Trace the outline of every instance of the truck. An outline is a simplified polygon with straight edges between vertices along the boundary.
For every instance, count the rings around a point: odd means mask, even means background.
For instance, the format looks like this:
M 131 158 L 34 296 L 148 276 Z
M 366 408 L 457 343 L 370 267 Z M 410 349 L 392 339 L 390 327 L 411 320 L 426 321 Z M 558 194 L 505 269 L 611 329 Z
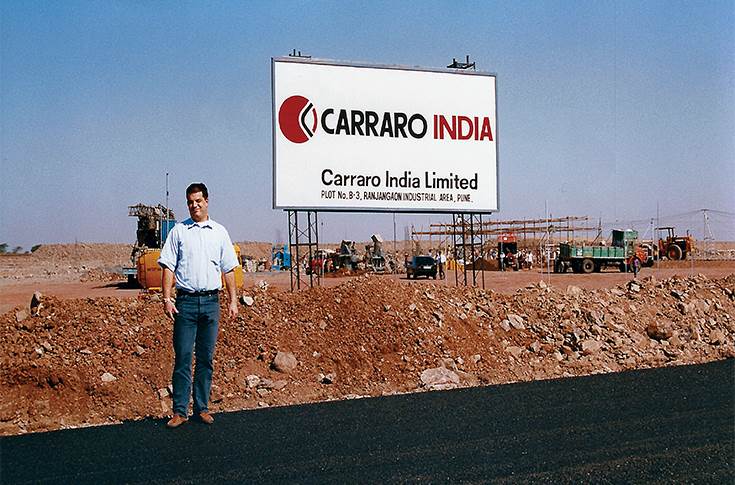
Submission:
M 421 255 L 417 256 L 413 256 L 410 262 L 407 264 L 406 271 L 408 279 L 415 279 L 419 276 L 425 276 L 428 278 L 432 278 L 437 279 L 437 266 L 436 261 L 432 256 L 426 255 Z
M 514 271 L 518 271 L 520 267 L 519 262 L 517 257 L 518 249 L 517 239 L 514 233 L 502 233 L 498 235 L 497 247 L 498 261 L 498 266 L 499 270 L 504 271 L 508 268 L 512 268 Z
M 649 253 L 638 244 L 638 231 L 630 230 L 612 230 L 612 245 L 577 245 L 570 243 L 560 243 L 558 256 L 554 263 L 554 272 L 563 273 L 571 269 L 576 273 L 587 273 L 598 272 L 609 266 L 615 266 L 622 272 L 630 271 L 636 262 L 641 267 L 649 264 Z

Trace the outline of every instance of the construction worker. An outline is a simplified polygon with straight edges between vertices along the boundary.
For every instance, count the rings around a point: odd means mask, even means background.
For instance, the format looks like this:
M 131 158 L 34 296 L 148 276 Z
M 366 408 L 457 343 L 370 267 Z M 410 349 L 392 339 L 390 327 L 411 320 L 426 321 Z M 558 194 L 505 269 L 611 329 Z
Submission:
M 163 269 L 163 291 L 164 313 L 174 321 L 173 340 L 175 359 L 172 378 L 173 392 L 173 415 L 166 425 L 173 429 L 187 421 L 190 396 L 192 389 L 191 362 L 194 354 L 196 359 L 193 387 L 194 417 L 206 424 L 212 424 L 214 420 L 208 408 L 212 378 L 214 353 L 217 337 L 220 312 L 219 293 L 223 272 L 229 300 L 228 315 L 234 319 L 238 312 L 234 271 L 238 262 L 229 234 L 223 226 L 210 219 L 208 213 L 208 191 L 204 183 L 194 183 L 187 188 L 185 197 L 191 218 L 177 224 L 167 238 L 158 261 Z M 171 292 L 175 276 L 176 300 L 172 299 Z
M 445 275 L 444 266 L 446 261 L 446 257 L 441 250 L 440 248 L 437 253 L 437 257 L 436 259 L 438 271 L 438 275 L 440 279 L 445 279 Z

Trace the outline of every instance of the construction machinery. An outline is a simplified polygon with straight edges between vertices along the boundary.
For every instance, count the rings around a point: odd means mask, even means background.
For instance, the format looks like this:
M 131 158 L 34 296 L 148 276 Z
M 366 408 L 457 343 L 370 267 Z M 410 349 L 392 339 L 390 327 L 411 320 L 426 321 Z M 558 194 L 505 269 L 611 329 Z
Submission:
M 365 254 L 364 258 L 366 267 L 376 273 L 384 273 L 386 269 L 386 259 L 382 251 L 383 237 L 379 234 L 374 234 L 370 237 L 374 244 L 365 246 Z
M 158 265 L 158 261 L 162 247 L 169 233 L 176 223 L 174 212 L 160 204 L 156 206 L 148 206 L 140 203 L 129 207 L 129 216 L 138 218 L 136 236 L 136 242 L 131 253 L 131 266 L 123 268 L 123 274 L 127 276 L 129 285 L 138 285 L 147 290 L 160 290 L 162 286 L 163 274 L 162 268 Z M 235 270 L 235 281 L 238 288 L 242 287 L 243 281 L 242 260 L 239 246 L 233 245 L 239 265 Z
M 517 256 L 518 251 L 518 247 L 516 235 L 513 233 L 502 233 L 498 235 L 497 251 L 499 268 L 501 271 L 509 267 L 516 271 L 519 269 L 519 264 Z
M 598 272 L 608 266 L 617 266 L 621 272 L 626 272 L 632 269 L 637 260 L 639 267 L 648 261 L 648 253 L 638 242 L 638 232 L 629 228 L 629 230 L 612 230 L 612 244 L 608 246 L 604 245 L 576 245 L 569 243 L 560 243 L 559 248 L 559 255 L 555 261 L 554 271 L 558 273 L 564 273 L 570 268 L 576 273 L 587 273 Z
M 140 282 L 141 280 L 148 281 L 147 274 L 152 271 L 156 271 L 158 256 L 169 232 L 176 225 L 176 219 L 173 211 L 160 204 L 156 206 L 150 206 L 141 203 L 129 206 L 128 216 L 138 217 L 136 233 L 136 242 L 133 247 L 130 258 L 132 265 L 123 268 L 123 274 L 127 276 L 128 284 L 132 285 L 139 284 L 145 288 L 149 287 Z M 160 280 L 157 286 L 160 287 Z
M 272 245 L 271 256 L 271 270 L 278 271 L 285 270 L 289 270 L 291 266 L 291 255 L 289 249 L 288 244 L 284 244 L 282 245 Z
M 658 258 L 664 256 L 671 260 L 685 260 L 689 254 L 693 251 L 693 239 L 690 235 L 684 236 L 677 236 L 675 233 L 675 228 L 670 226 L 656 228 L 659 235 L 657 248 L 658 252 L 653 257 Z M 666 234 L 665 240 L 661 235 L 664 230 Z
M 340 244 L 340 248 L 335 261 L 335 269 L 345 268 L 349 270 L 356 270 L 359 260 L 354 241 L 350 240 L 342 240 Z

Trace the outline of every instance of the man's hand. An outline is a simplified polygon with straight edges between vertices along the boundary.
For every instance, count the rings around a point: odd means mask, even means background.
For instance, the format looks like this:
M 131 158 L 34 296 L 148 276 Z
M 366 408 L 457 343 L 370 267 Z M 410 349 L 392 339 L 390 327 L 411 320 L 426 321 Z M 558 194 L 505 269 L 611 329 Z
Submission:
M 176 319 L 175 318 L 174 315 L 179 313 L 175 306 L 173 302 L 174 301 L 169 298 L 164 298 L 164 312 L 172 321 Z
M 228 311 L 228 316 L 233 319 L 238 315 L 237 289 L 236 284 L 234 270 L 232 270 L 224 275 L 226 287 L 227 292 L 229 300 Z
M 236 300 L 231 299 L 229 302 L 228 309 L 228 313 L 229 317 L 234 319 L 238 314 L 239 308 Z

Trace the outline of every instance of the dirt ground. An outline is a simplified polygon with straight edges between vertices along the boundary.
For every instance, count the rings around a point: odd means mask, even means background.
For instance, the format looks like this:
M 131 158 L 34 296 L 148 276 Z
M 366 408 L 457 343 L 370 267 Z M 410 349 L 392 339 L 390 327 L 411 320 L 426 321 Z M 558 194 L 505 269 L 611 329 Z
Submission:
M 648 367 L 704 362 L 735 357 L 735 261 L 702 262 L 663 262 L 659 267 L 645 268 L 634 282 L 631 275 L 612 271 L 595 274 L 546 274 L 540 271 L 488 272 L 478 276 L 478 288 L 455 286 L 455 274 L 449 271 L 445 280 L 407 280 L 403 275 L 372 275 L 321 279 L 321 287 L 290 293 L 290 273 L 247 273 L 238 318 L 222 320 L 215 365 L 212 405 L 214 412 L 437 389 L 563 377 Z M 46 253 L 0 258 L 0 435 L 6 435 L 164 416 L 170 414 L 171 322 L 164 317 L 159 296 L 128 288 L 108 270 L 129 256 L 126 246 L 113 251 L 102 246 L 86 245 L 82 257 L 78 244 L 71 253 L 64 248 L 46 248 Z M 29 307 L 34 290 L 42 293 L 40 308 Z

